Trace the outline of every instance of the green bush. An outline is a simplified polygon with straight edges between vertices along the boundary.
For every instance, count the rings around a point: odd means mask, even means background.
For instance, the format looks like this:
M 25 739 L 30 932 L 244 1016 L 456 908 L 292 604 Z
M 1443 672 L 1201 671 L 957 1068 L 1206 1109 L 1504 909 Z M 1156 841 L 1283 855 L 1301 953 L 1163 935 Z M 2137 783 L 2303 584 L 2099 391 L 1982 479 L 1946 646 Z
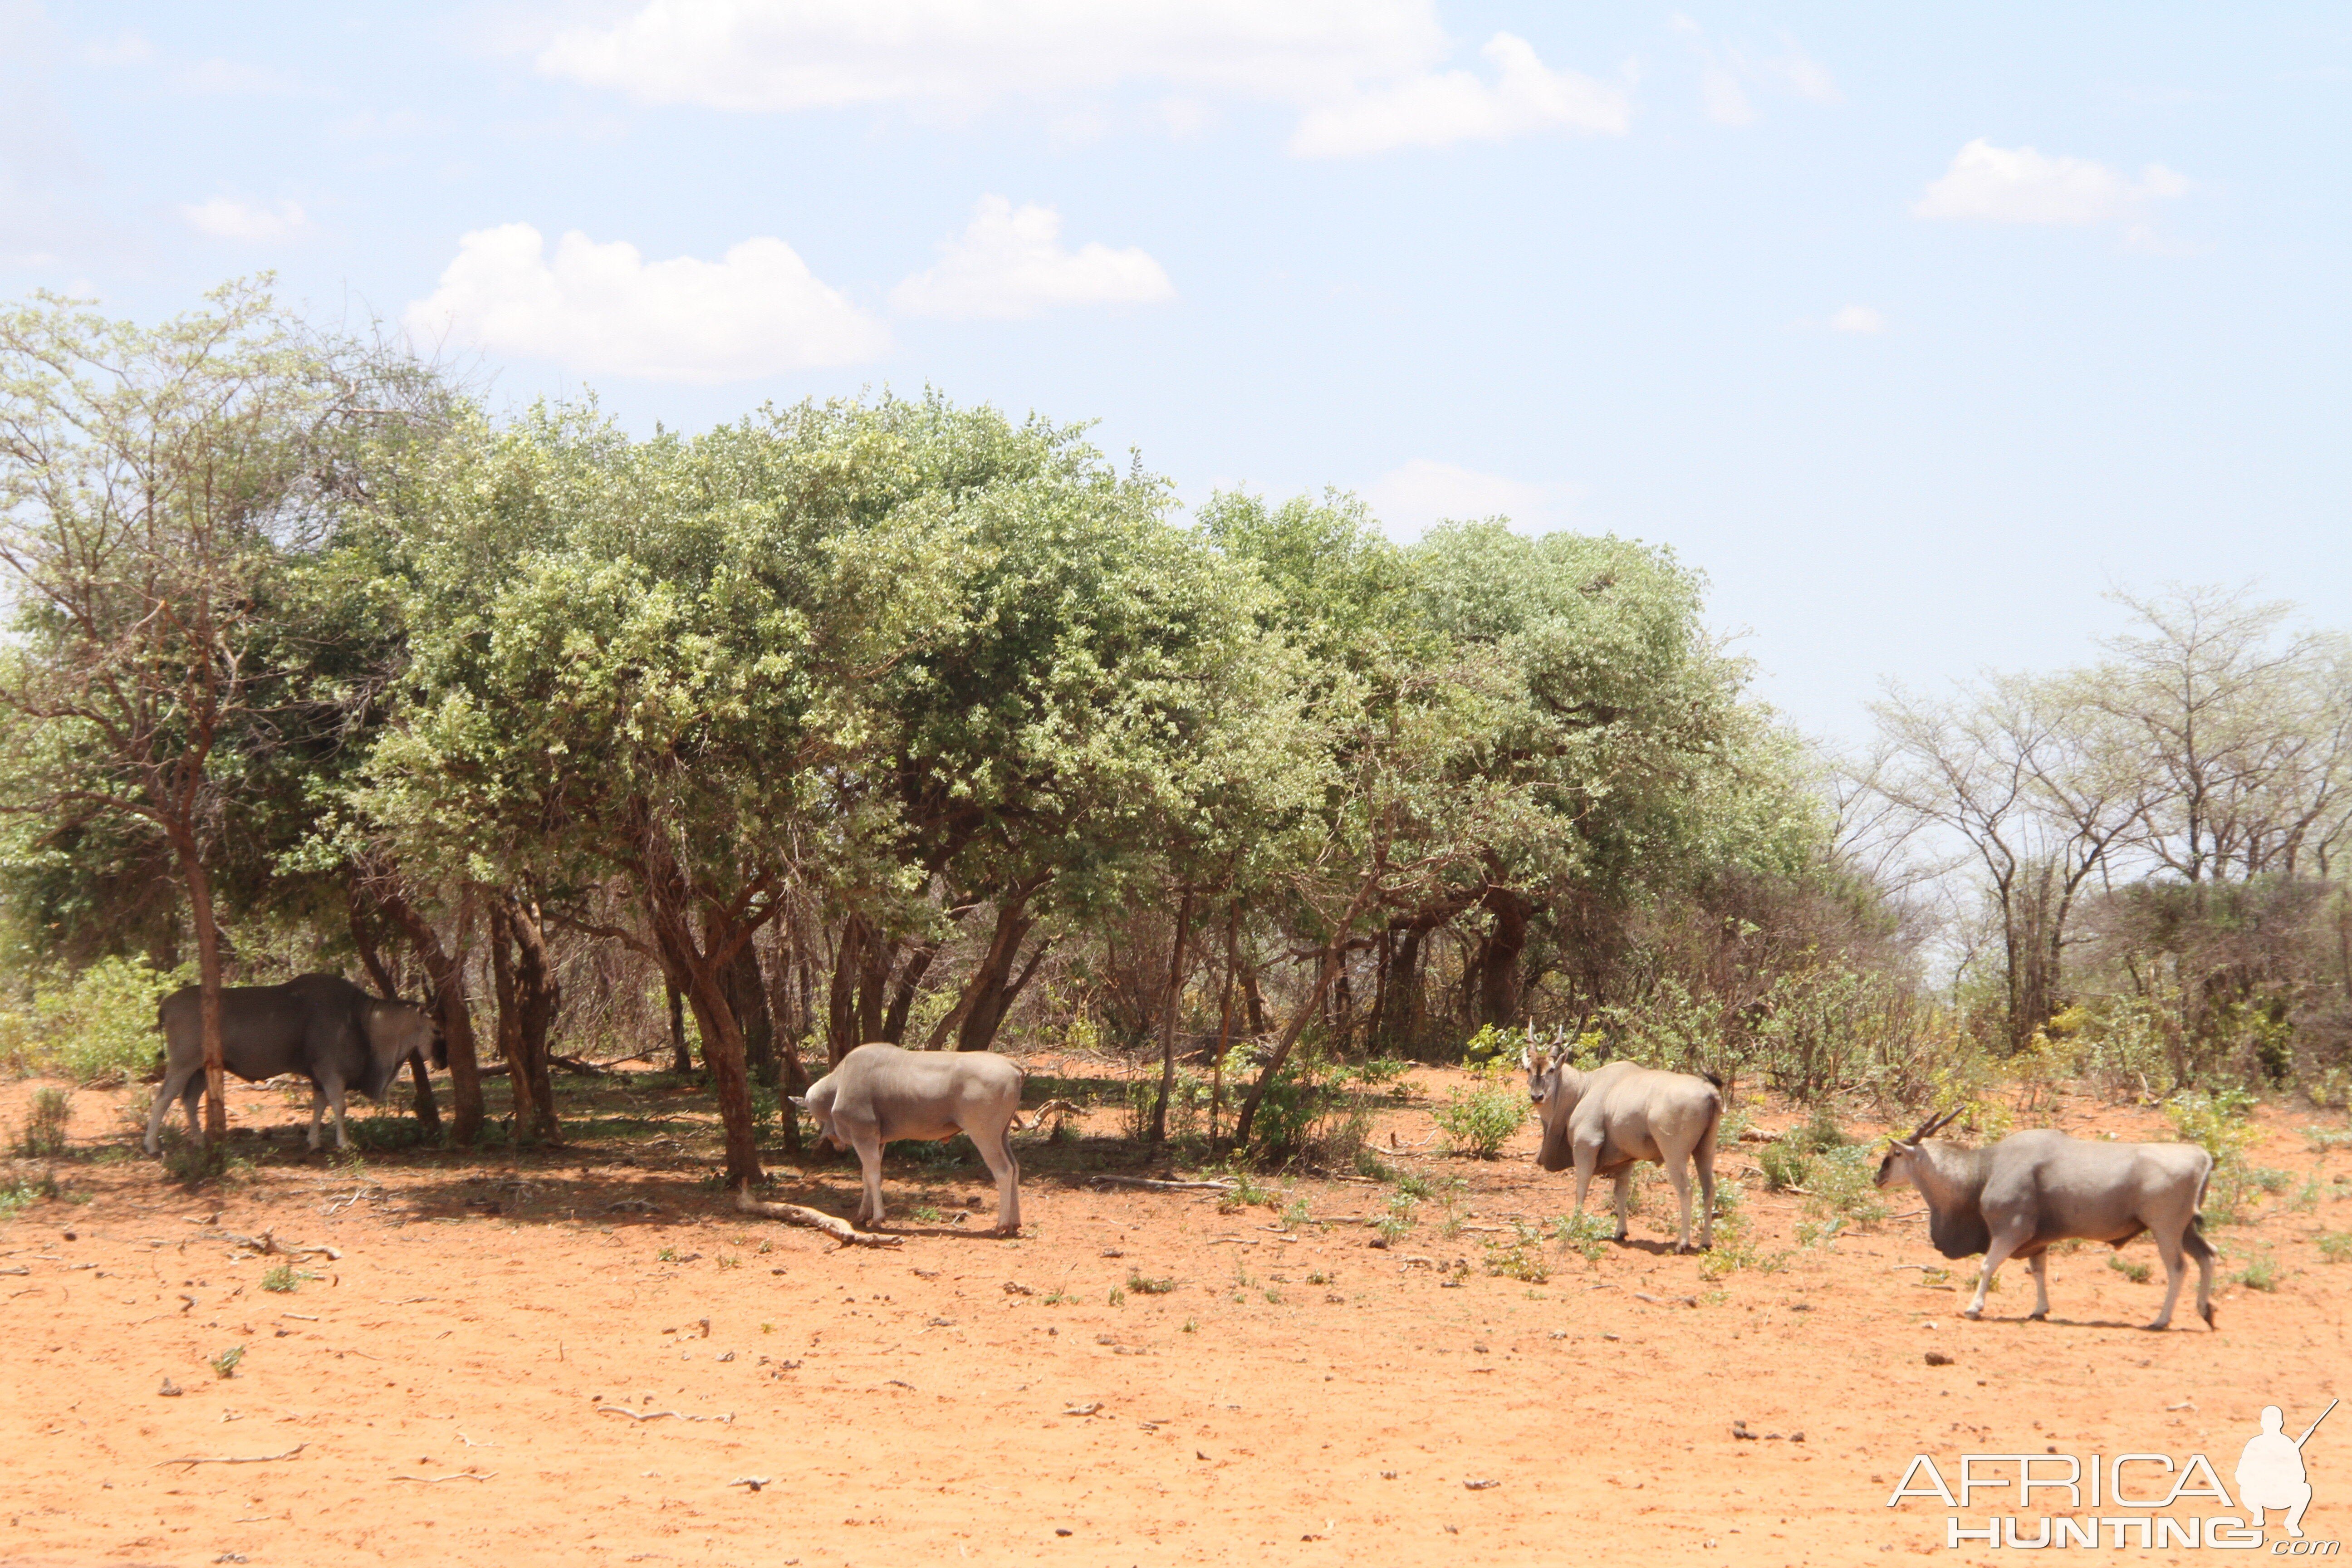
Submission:
M 8 1218 L 40 1199 L 59 1197 L 60 1190 L 53 1173 L 46 1173 L 40 1177 L 18 1176 L 5 1184 L 0 1184 L 0 1218 Z
M 1486 1083 L 1468 1089 L 1458 1088 L 1450 1093 L 1446 1104 L 1433 1110 L 1434 1119 L 1454 1150 L 1483 1159 L 1493 1159 L 1527 1118 L 1529 1103 L 1524 1092 Z
M 89 1085 L 111 1084 L 135 1079 L 150 1069 L 163 1046 L 155 1024 L 160 998 L 194 980 L 193 965 L 159 973 L 141 959 L 107 958 L 86 967 L 68 984 L 41 991 L 30 1004 L 0 1018 L 0 1036 L 26 1071 L 50 1073 Z
M 1876 1163 L 1866 1145 L 1850 1144 L 1822 1152 L 1813 1162 L 1806 1203 L 1807 1213 L 1822 1226 L 1820 1237 L 1824 1240 L 1847 1223 L 1869 1226 L 1885 1219 L 1890 1211 L 1874 1184 Z
M 1776 1192 L 1804 1186 L 1811 1177 L 1812 1163 L 1810 1154 L 1799 1145 L 1797 1139 L 1791 1135 L 1764 1146 L 1759 1159 L 1768 1189 Z
M 1489 1276 L 1517 1279 L 1530 1284 L 1541 1284 L 1549 1280 L 1549 1268 L 1539 1249 L 1543 1233 L 1524 1222 L 1514 1222 L 1514 1236 L 1508 1239 L 1498 1237 L 1484 1243 L 1484 1268 Z
M 61 1155 L 67 1148 L 71 1103 L 70 1094 L 59 1089 L 45 1088 L 37 1091 L 31 1102 L 25 1127 L 16 1142 L 17 1151 L 28 1158 L 45 1158 Z

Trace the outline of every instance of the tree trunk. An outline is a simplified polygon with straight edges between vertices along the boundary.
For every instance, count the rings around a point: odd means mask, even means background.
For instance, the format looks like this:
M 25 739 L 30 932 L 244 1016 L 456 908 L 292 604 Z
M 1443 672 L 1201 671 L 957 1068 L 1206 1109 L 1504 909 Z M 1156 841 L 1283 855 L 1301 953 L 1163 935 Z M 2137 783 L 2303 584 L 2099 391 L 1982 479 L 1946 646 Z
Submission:
M 198 856 L 192 835 L 182 832 L 173 835 L 189 891 L 192 923 L 197 939 L 200 973 L 200 1025 L 206 1088 L 205 1142 L 208 1146 L 226 1138 L 225 1062 L 221 1032 L 222 972 L 219 941 L 208 879 Z
M 667 830 L 640 802 L 639 859 L 634 868 L 659 956 L 667 974 L 693 1009 L 702 1036 L 704 1059 L 717 1094 L 724 1135 L 724 1182 L 730 1190 L 744 1190 L 762 1180 L 743 1037 L 723 982 L 740 947 L 751 943 L 757 926 L 722 926 L 716 919 L 706 921 L 701 941 L 697 939 L 692 910 L 698 900 L 711 908 L 677 863 Z
M 461 911 L 454 939 L 455 953 L 444 948 L 432 926 L 401 894 L 378 890 L 375 900 L 403 930 L 425 969 L 433 988 L 432 1001 L 439 1018 L 451 1080 L 453 1104 L 452 1142 L 462 1148 L 476 1144 L 485 1117 L 477 1047 L 467 998 L 466 972 L 470 933 L 470 898 Z
M 389 969 L 383 962 L 376 934 L 368 925 L 362 903 L 362 895 L 355 885 L 346 889 L 349 919 L 355 947 L 362 963 L 380 994 L 388 998 L 397 998 L 398 991 Z M 441 1120 L 425 1061 L 415 1055 L 407 1059 L 414 1089 L 415 1110 L 423 1131 L 429 1136 L 437 1138 Z
M 1323 949 L 1318 958 L 1317 976 L 1312 994 L 1301 1004 L 1241 1107 L 1235 1125 L 1235 1142 L 1246 1147 L 1257 1110 L 1307 1024 L 1318 1015 L 1324 995 L 1339 965 L 1338 941 Z
M 680 1076 L 690 1076 L 694 1069 L 694 1063 L 687 1044 L 684 1025 L 683 997 L 677 984 L 666 977 L 664 983 L 667 1001 L 671 1048 L 673 1055 L 672 1071 Z
M 520 1061 L 531 1079 L 531 1096 L 537 1117 L 536 1134 L 550 1142 L 562 1142 L 562 1129 L 554 1109 L 548 1039 L 551 1025 L 561 1005 L 561 992 L 545 942 L 543 922 L 536 899 L 510 896 L 508 901 L 509 924 L 517 944 L 516 984 Z
M 1479 945 L 1476 965 L 1478 983 L 1473 1022 L 1507 1028 L 1520 1023 L 1520 963 L 1526 946 L 1528 917 L 1533 905 L 1519 894 L 1502 888 L 1490 888 L 1482 901 L 1493 919 L 1493 927 Z
M 1379 1025 L 1375 1035 L 1382 1048 L 1403 1049 L 1417 1042 L 1423 1026 L 1425 1004 L 1421 971 L 1425 929 L 1417 922 L 1407 925 L 1390 947 L 1381 984 Z
M 888 1007 L 877 1038 L 894 1044 L 902 1044 L 908 1015 L 922 981 L 941 946 L 939 941 L 927 941 L 909 952 L 900 973 Z
M 1237 900 L 1232 906 L 1228 923 L 1225 972 L 1219 1035 L 1212 1066 L 1212 1100 L 1209 1118 L 1208 1135 L 1214 1142 L 1221 1110 L 1224 1063 L 1231 1038 L 1237 967 L 1237 940 L 1240 907 Z
M 1169 979 L 1160 1024 L 1162 1062 L 1160 1089 L 1153 1113 L 1148 1142 L 1155 1149 L 1165 1142 L 1167 1112 L 1175 1079 L 1175 1038 L 1181 1001 L 1184 950 L 1188 938 L 1193 892 L 1188 886 L 1181 895 L 1170 960 Z
M 1011 973 L 1021 944 L 1035 922 L 1027 914 L 1024 898 L 1001 905 L 990 948 L 968 985 L 968 1002 L 958 1027 L 958 1051 L 990 1050 L 1003 1019 L 1043 957 L 1046 945 L 1042 942 L 1017 979 Z
M 831 1061 L 835 1065 L 865 1040 L 860 1030 L 856 991 L 857 978 L 862 971 L 862 951 L 867 931 L 864 917 L 854 911 L 845 918 L 836 947 L 828 995 L 828 1049 Z
M 512 922 L 502 897 L 492 897 L 488 925 L 488 955 L 494 999 L 494 1037 L 499 1055 L 507 1066 L 511 1105 L 512 1133 L 517 1144 L 533 1138 L 543 1120 L 522 1044 L 521 1010 L 518 995 L 512 949 Z
M 1369 904 L 1380 884 L 1385 868 L 1377 859 L 1339 918 L 1333 923 L 1328 939 L 1319 952 L 1313 992 L 1299 1006 L 1244 1102 L 1235 1125 L 1235 1142 L 1246 1147 L 1257 1110 L 1308 1022 L 1318 1016 L 1325 994 L 1341 964 L 1348 934 Z
M 740 944 L 721 975 L 722 987 L 744 1038 L 747 1068 L 753 1081 L 772 1089 L 777 1087 L 782 1076 L 775 1047 L 775 1028 L 754 943 L 747 939 Z

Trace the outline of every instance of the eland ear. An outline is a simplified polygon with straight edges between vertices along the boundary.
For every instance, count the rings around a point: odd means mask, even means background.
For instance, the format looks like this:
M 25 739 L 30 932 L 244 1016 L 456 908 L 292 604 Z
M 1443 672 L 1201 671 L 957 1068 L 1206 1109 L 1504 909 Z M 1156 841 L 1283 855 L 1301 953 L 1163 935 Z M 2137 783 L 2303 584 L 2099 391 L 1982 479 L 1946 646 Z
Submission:
M 790 1104 L 797 1110 L 805 1111 L 807 1108 L 807 1100 L 805 1096 L 787 1096 Z

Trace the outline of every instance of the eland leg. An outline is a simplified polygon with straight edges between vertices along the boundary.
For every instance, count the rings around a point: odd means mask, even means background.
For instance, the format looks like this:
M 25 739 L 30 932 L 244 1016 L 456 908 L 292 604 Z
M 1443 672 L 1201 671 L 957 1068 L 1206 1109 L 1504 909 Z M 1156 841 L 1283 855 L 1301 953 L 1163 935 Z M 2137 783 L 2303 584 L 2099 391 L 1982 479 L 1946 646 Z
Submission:
M 880 1178 L 883 1152 L 883 1142 L 877 1127 L 848 1129 L 852 1145 L 859 1159 L 863 1174 L 863 1194 L 855 1223 L 862 1228 L 879 1228 L 884 1215 Z
M 1616 1223 L 1615 1240 L 1622 1244 L 1629 1238 L 1628 1206 L 1634 1167 L 1629 1165 L 1614 1177 L 1614 1205 Z
M 2196 1258 L 2200 1270 L 2198 1309 L 2210 1327 L 2212 1320 L 2210 1294 L 2212 1268 L 2212 1250 L 2192 1223 L 2180 1233 L 2168 1237 L 2160 1230 L 2153 1234 L 2168 1275 L 2166 1296 L 2158 1316 L 2146 1327 L 2153 1331 L 2168 1329 L 2186 1276 L 2185 1256 Z
M 1680 1225 L 1676 1251 L 1683 1254 L 1691 1251 L 1690 1237 L 1692 1212 L 1691 1177 L 1680 1159 L 1669 1159 L 1664 1164 L 1665 1173 L 1675 1195 L 1679 1206 Z
M 307 1147 L 314 1152 L 320 1148 L 322 1118 L 327 1103 L 327 1092 L 324 1086 L 314 1080 L 311 1114 L 307 1134 Z
M 2197 1221 L 2193 1218 L 2183 1231 L 2182 1247 L 2187 1255 L 2197 1261 L 2200 1271 L 2197 1302 L 2199 1312 L 2210 1328 L 2217 1327 L 2210 1295 L 2215 1261 L 2215 1252 L 2201 1234 Z
M 1012 1146 L 1010 1122 L 995 1139 L 974 1139 L 975 1144 L 997 1182 L 999 1206 L 997 1231 L 1001 1236 L 1016 1236 L 1020 1229 L 1018 1186 L 1019 1166 Z
M 1998 1270 L 2028 1239 L 2028 1231 L 2014 1228 L 1992 1236 L 1980 1269 L 1977 1290 L 1971 1304 L 1963 1314 L 1973 1321 L 1981 1318 L 1987 1297 Z
M 176 1074 L 167 1073 L 153 1100 L 144 1140 L 144 1150 L 150 1156 L 160 1152 L 160 1131 L 170 1104 L 187 1089 L 194 1069 Z
M 1717 1127 L 1712 1121 L 1693 1152 L 1692 1159 L 1696 1171 L 1703 1205 L 1699 1248 L 1710 1251 L 1716 1186 L 1715 1162 L 1717 1148 Z
M 328 1102 L 333 1117 L 337 1151 L 347 1151 L 350 1146 L 346 1130 L 345 1100 L 347 1087 L 338 1079 L 331 1085 L 328 1091 Z
M 2050 1310 L 2046 1286 L 2046 1252 L 2038 1252 L 2029 1260 L 2036 1294 L 2035 1309 L 2030 1315 L 2029 1321 L 2046 1321 Z
M 1575 1162 L 1576 1180 L 1573 1215 L 1580 1223 L 1595 1168 L 1595 1161 L 1588 1157 L 1585 1152 L 1579 1151 Z

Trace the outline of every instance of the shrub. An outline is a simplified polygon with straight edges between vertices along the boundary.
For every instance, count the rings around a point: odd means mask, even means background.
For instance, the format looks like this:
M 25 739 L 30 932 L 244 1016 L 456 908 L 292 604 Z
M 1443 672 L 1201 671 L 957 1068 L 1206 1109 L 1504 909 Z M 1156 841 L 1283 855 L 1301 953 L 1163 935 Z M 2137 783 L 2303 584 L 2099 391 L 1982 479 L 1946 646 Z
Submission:
M 1498 1237 L 1484 1243 L 1484 1268 L 1489 1276 L 1512 1279 L 1533 1284 L 1544 1284 L 1549 1278 L 1549 1269 L 1540 1252 L 1541 1231 L 1523 1222 L 1514 1222 L 1515 1236 L 1507 1240 Z
M 193 1188 L 211 1180 L 231 1184 L 251 1176 L 254 1168 L 250 1160 L 234 1152 L 226 1142 L 210 1145 L 195 1142 L 167 1124 L 162 1134 L 162 1162 L 164 1172 L 174 1180 Z
M 2336 1263 L 2352 1259 L 2352 1232 L 2321 1232 L 2316 1239 L 2317 1247 L 2327 1263 Z
M 246 1352 L 245 1346 L 240 1344 L 231 1346 L 211 1358 L 208 1363 L 216 1378 L 226 1381 L 234 1375 Z
M 1160 1295 L 1172 1292 L 1178 1287 L 1178 1280 L 1174 1277 L 1154 1278 L 1146 1277 L 1137 1270 L 1130 1270 L 1127 1281 L 1127 1289 L 1139 1295 Z
M 44 1087 L 34 1094 L 25 1126 L 16 1142 L 17 1152 L 30 1158 L 46 1158 L 63 1154 L 68 1145 L 67 1129 L 70 1120 L 71 1098 L 67 1091 Z
M 1527 1117 L 1528 1103 L 1525 1093 L 1487 1084 L 1451 1091 L 1446 1104 L 1432 1113 L 1454 1150 L 1483 1159 L 1493 1159 Z
M 1384 1240 L 1392 1245 L 1411 1230 L 1417 1222 L 1414 1212 L 1419 1199 L 1407 1192 L 1400 1183 L 1399 1189 L 1391 1194 L 1383 1214 L 1374 1224 L 1375 1232 Z
M 1812 1163 L 1808 1153 L 1798 1146 L 1794 1138 L 1783 1138 L 1765 1146 L 1758 1159 L 1769 1190 L 1778 1192 L 1805 1185 L 1811 1177 Z
M 53 1173 L 44 1173 L 41 1177 L 18 1176 L 0 1186 L 0 1219 L 11 1216 L 40 1199 L 59 1197 L 60 1190 Z
M 1874 1184 L 1876 1164 L 1865 1144 L 1849 1144 L 1822 1152 L 1813 1163 L 1806 1205 L 1807 1212 L 1824 1226 L 1820 1235 L 1823 1240 L 1847 1223 L 1869 1226 L 1885 1219 L 1890 1212 Z
M 1554 1221 L 1552 1235 L 1561 1247 L 1577 1251 L 1590 1263 L 1597 1263 L 1613 1233 L 1609 1222 L 1602 1216 L 1588 1212 L 1572 1216 L 1560 1216 Z
M 2166 1106 L 2167 1116 L 2182 1140 L 2197 1142 L 2207 1150 L 2215 1163 L 2208 1190 L 2208 1211 L 2211 1223 L 2219 1225 L 2237 1223 L 2249 1193 L 2263 1184 L 2263 1173 L 2248 1165 L 2244 1153 L 2259 1135 L 2248 1118 L 2257 1100 L 2253 1095 L 2241 1089 L 2225 1087 L 2209 1093 L 2190 1089 L 2175 1096 Z
M 2281 1275 L 2275 1257 L 2268 1252 L 2254 1255 L 2235 1277 L 2236 1280 L 2249 1289 L 2267 1292 L 2275 1292 Z
M 161 973 L 139 958 L 106 958 L 86 967 L 66 984 L 42 992 L 30 1005 L 7 1020 L 22 1066 L 92 1085 L 121 1083 L 143 1075 L 159 1057 L 163 1043 L 156 1028 L 157 1005 L 163 996 L 194 980 L 193 964 Z
M 2107 1267 L 2123 1275 L 2136 1284 L 2146 1284 L 2149 1279 L 2151 1271 L 2148 1264 L 2144 1261 L 2125 1258 L 2120 1253 L 2111 1254 L 2107 1261 Z

